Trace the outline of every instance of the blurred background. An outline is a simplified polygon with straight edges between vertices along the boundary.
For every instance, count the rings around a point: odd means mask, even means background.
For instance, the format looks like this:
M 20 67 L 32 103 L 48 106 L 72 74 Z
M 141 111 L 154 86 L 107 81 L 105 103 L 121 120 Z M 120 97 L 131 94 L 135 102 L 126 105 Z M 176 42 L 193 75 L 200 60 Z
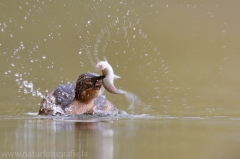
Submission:
M 75 82 L 79 75 L 85 72 L 94 72 L 100 74 L 102 73 L 91 65 L 91 60 L 107 58 L 114 70 L 122 78 L 115 81 L 116 87 L 135 93 L 143 101 L 152 108 L 151 114 L 204 115 L 236 115 L 240 113 L 238 107 L 239 100 L 238 95 L 239 88 L 238 83 L 240 77 L 239 68 L 239 36 L 240 32 L 239 27 L 240 23 L 237 16 L 239 5 L 238 1 L 230 2 L 222 1 L 217 3 L 213 1 L 209 2 L 167 1 L 89 1 L 71 1 L 67 3 L 63 1 L 9 1 L 1 2 L 1 20 L 0 24 L 1 43 L 0 47 L 1 63 L 1 81 L 2 86 L 1 97 L 1 107 L 5 107 L 3 114 L 8 113 L 12 114 L 38 110 L 39 97 L 35 97 L 22 85 L 23 81 L 33 82 L 34 90 L 38 90 L 44 94 L 49 90 L 56 88 L 60 83 Z M 105 95 L 118 107 L 123 110 L 129 107 L 124 97 L 107 93 Z
M 41 99 L 35 92 L 38 91 L 45 94 L 62 83 L 75 82 L 79 75 L 86 72 L 102 73 L 93 66 L 97 59 L 103 60 L 105 56 L 117 75 L 122 77 L 114 81 L 116 87 L 136 94 L 151 109 L 136 108 L 133 113 L 139 115 L 144 114 L 166 116 L 175 118 L 182 117 L 195 117 L 199 119 L 211 118 L 210 126 L 208 120 L 200 123 L 187 120 L 181 121 L 179 129 L 178 121 L 166 120 L 163 126 L 149 126 L 150 131 L 153 127 L 155 132 L 164 130 L 163 134 L 170 134 L 168 141 L 162 141 L 162 148 L 166 155 L 172 154 L 171 148 L 174 144 L 177 152 L 182 151 L 187 152 L 181 155 L 185 157 L 194 157 L 194 151 L 210 144 L 202 141 L 212 141 L 212 146 L 216 148 L 216 151 L 209 152 L 211 157 L 222 157 L 237 153 L 237 149 L 234 145 L 239 145 L 239 129 L 235 129 L 238 124 L 240 111 L 239 106 L 240 100 L 239 96 L 240 84 L 240 23 L 238 15 L 240 14 L 240 1 L 228 1 L 222 0 L 218 1 L 154 0 L 134 0 L 128 1 L 102 0 L 80 1 L 71 0 L 67 1 L 57 0 L 9 0 L 0 2 L 0 79 L 1 87 L 0 98 L 1 118 L 21 116 L 28 112 L 37 113 Z M 129 113 L 128 108 L 130 104 L 122 95 L 113 95 L 105 91 L 107 97 L 116 107 Z M 193 135 L 187 147 L 182 140 L 176 139 L 172 131 L 179 131 L 189 134 L 180 138 Z M 155 140 L 163 137 L 159 135 L 146 141 L 146 145 L 156 145 Z M 23 85 L 23 81 L 31 82 L 34 86 L 32 91 Z M 229 154 L 220 155 L 229 145 L 233 146 Z M 194 139 L 197 131 L 201 132 L 200 139 L 197 144 Z M 20 130 L 15 126 L 19 124 L 13 122 L 13 126 L 7 132 Z M 234 137 L 219 141 L 225 134 L 230 134 Z M 146 128 L 143 126 L 135 127 L 135 123 L 131 132 Z M 226 118 L 228 122 L 220 120 L 214 121 L 218 117 Z M 195 147 L 191 155 L 187 153 L 190 147 Z M 143 136 L 133 135 L 140 139 L 149 134 L 143 132 Z M 118 153 L 118 156 L 125 157 L 128 153 Z M 217 149 L 216 146 L 225 143 L 227 145 Z M 38 128 L 31 125 L 30 128 L 35 132 Z M 214 128 L 218 130 L 220 134 L 212 133 Z M 152 154 L 158 154 L 158 150 L 154 151 L 151 147 Z M 19 134 L 24 134 L 25 129 L 21 129 Z M 176 142 L 185 148 L 175 146 Z M 113 131 L 120 129 L 114 125 Z M 199 159 L 208 157 L 199 155 Z M 218 128 L 212 123 L 218 123 Z M 192 128 L 199 124 L 203 126 Z M 145 155 L 135 155 L 139 158 Z M 149 151 L 146 149 L 145 158 Z M 134 158 L 135 154 L 131 156 L 126 157 Z M 169 149 L 165 149 L 166 143 Z M 237 143 L 232 145 L 233 140 Z M 26 125 L 27 121 L 21 124 Z M 132 141 L 133 146 L 136 140 Z M 227 127 L 229 123 L 232 127 Z M 118 150 L 122 147 L 119 145 Z
M 114 82 L 117 87 L 134 93 L 152 109 L 151 114 L 186 115 L 236 115 L 240 113 L 238 107 L 239 100 L 238 95 L 239 86 L 238 82 L 240 77 L 239 68 L 239 36 L 240 32 L 239 27 L 240 23 L 237 16 L 240 4 L 236 1 L 232 2 L 222 1 L 203 1 L 199 2 L 181 1 L 98 1 L 23 1 L 8 1 L 1 2 L 0 35 L 1 76 L 0 80 L 2 86 L 1 99 L 2 114 L 12 114 L 38 111 L 38 104 L 41 98 L 32 96 L 31 92 L 22 85 L 23 81 L 33 82 L 34 90 L 38 90 L 44 94 L 48 91 L 57 87 L 60 83 L 75 82 L 79 75 L 86 72 L 102 73 L 91 65 L 91 60 L 95 62 L 97 57 L 101 61 L 105 56 L 118 76 L 122 77 Z M 123 110 L 128 108 L 129 103 L 122 96 L 106 93 L 107 97 L 118 107 Z

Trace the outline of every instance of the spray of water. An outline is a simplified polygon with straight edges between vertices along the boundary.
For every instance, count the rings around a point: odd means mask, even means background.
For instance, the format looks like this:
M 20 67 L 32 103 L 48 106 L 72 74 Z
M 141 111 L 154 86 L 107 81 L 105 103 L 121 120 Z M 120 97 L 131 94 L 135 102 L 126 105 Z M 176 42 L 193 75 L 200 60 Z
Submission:
M 25 89 L 25 93 L 28 94 L 26 93 L 32 93 L 32 96 L 35 96 L 40 97 L 46 100 L 46 102 L 50 104 L 51 105 L 51 109 L 53 110 L 52 114 L 55 115 L 58 113 L 63 115 L 64 113 L 64 112 L 60 106 L 56 105 L 53 101 L 56 101 L 53 99 L 54 100 L 50 100 L 45 96 L 38 90 L 34 90 L 34 84 L 32 82 L 24 81 L 22 82 L 23 86 L 26 86 L 24 87 L 29 88 L 29 92 Z
M 140 108 L 142 110 L 147 110 L 151 108 L 143 102 L 141 100 L 136 94 L 129 92 L 125 91 L 125 97 L 130 104 L 128 108 L 129 111 L 130 109 L 131 114 L 135 114 L 136 110 L 136 108 Z
M 90 14 L 89 19 L 85 19 L 83 17 L 80 23 L 84 23 L 84 25 L 78 25 L 76 21 L 76 30 L 80 30 L 81 33 L 85 32 L 88 33 L 80 36 L 79 44 L 80 50 L 79 54 L 83 54 L 87 55 L 89 61 L 94 68 L 100 57 L 106 56 L 107 57 L 121 55 L 123 57 L 128 54 L 127 58 L 123 61 L 119 60 L 117 66 L 130 69 L 128 65 L 132 61 L 144 57 L 146 62 L 134 70 L 138 69 L 147 68 L 149 64 L 153 65 L 157 63 L 161 63 L 163 67 L 153 68 L 154 71 L 156 82 L 163 80 L 168 80 L 166 74 L 169 72 L 164 60 L 160 56 L 161 54 L 148 37 L 147 35 L 141 27 L 141 18 L 137 17 L 138 13 L 135 13 L 134 9 L 128 1 L 114 2 L 108 3 L 108 1 L 88 2 L 79 2 L 81 6 L 85 6 L 86 14 Z M 35 58 L 34 53 L 42 46 L 47 46 L 45 43 L 55 38 L 54 34 L 50 33 L 45 38 L 39 39 L 36 41 L 31 41 L 31 46 L 27 41 L 20 42 L 19 47 L 12 48 L 11 58 L 17 61 L 12 62 L 10 68 L 18 68 L 15 73 L 16 81 L 19 86 L 19 93 L 22 88 L 25 94 L 28 88 L 34 97 L 35 96 L 43 98 L 47 100 L 45 96 L 40 93 L 40 89 L 34 90 L 32 82 L 24 81 L 22 80 L 25 79 L 34 78 L 34 76 L 24 76 L 26 71 L 26 75 L 30 75 L 31 71 L 36 72 L 31 66 L 26 66 L 28 61 L 32 65 L 35 65 L 42 60 L 46 60 L 46 56 L 42 54 L 42 58 Z M 138 105 L 146 105 L 135 94 L 125 91 L 124 95 L 129 102 L 129 110 L 134 112 Z M 1 27 L 1 35 L 7 35 L 3 37 L 9 36 L 12 38 L 16 37 L 17 33 L 12 30 L 8 30 L 11 25 L 15 24 L 15 19 L 10 19 L 0 23 Z M 38 14 L 34 8 L 27 4 L 25 5 L 30 7 L 30 12 L 22 18 L 25 21 L 29 20 L 32 14 Z M 109 52 L 108 47 L 120 44 L 122 45 L 118 49 L 122 49 L 115 52 Z M 140 47 L 134 46 L 140 41 L 145 43 Z M 54 64 L 51 59 L 47 58 L 52 65 L 46 68 L 52 68 Z M 9 54 L 11 49 L 6 49 L 3 55 Z M 5 76 L 6 76 L 15 70 L 9 70 L 5 72 Z M 20 54 L 20 51 L 27 53 L 28 57 L 23 57 L 24 54 Z M 25 28 L 25 25 L 20 25 L 19 29 Z M 101 8 L 105 8 L 107 5 L 109 9 L 107 11 Z M 158 89 L 156 89 L 156 95 L 160 94 Z M 162 71 L 162 77 L 159 76 L 159 71 Z M 151 56 L 149 52 L 156 56 Z M 51 103 L 55 108 L 55 103 Z M 56 110 L 56 112 L 61 112 L 61 110 Z M 115 11 L 111 13 L 111 9 Z M 44 9 L 41 11 L 44 13 Z M 102 23 L 103 19 L 105 23 Z M 61 25 L 59 25 L 60 29 Z

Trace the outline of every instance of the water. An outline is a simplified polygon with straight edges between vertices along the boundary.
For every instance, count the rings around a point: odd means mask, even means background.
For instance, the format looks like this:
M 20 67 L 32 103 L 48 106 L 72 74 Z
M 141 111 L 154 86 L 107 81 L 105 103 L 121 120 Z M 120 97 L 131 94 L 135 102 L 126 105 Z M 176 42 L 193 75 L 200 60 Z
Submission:
M 32 158 L 40 152 L 39 156 L 53 158 L 126 158 L 198 158 L 239 158 L 238 148 L 239 142 L 239 118 L 235 120 L 223 117 L 212 117 L 208 118 L 198 117 L 179 117 L 159 116 L 157 117 L 143 116 L 142 117 L 121 119 L 117 120 L 105 120 L 103 123 L 93 119 L 87 121 L 66 119 L 42 120 L 31 118 L 19 119 L 17 120 L 13 118 L 1 120 L 1 151 L 8 152 L 28 152 L 28 157 L 23 157 L 25 153 L 17 153 L 22 156 L 15 158 Z
M 0 80 L 1 86 L 0 99 L 0 116 L 1 128 L 0 137 L 2 142 L 0 146 L 1 152 L 41 152 L 46 155 L 50 151 L 61 153 L 62 152 L 79 152 L 78 156 L 67 156 L 70 158 L 113 158 L 239 158 L 239 91 L 240 72 L 239 55 L 239 23 L 237 18 L 240 2 L 220 1 L 215 2 L 159 1 L 155 0 L 149 1 L 115 1 L 111 0 L 103 1 L 57 1 L 53 0 L 45 1 L 30 1 L 26 0 L 18 1 L 9 0 L 0 2 Z M 105 95 L 118 108 L 124 112 L 120 116 L 108 118 L 98 116 L 87 120 L 81 116 L 74 118 L 62 117 L 50 118 L 39 118 L 36 114 L 39 108 L 39 103 L 43 95 L 55 88 L 61 83 L 74 82 L 81 73 L 89 72 L 100 73 L 94 66 L 98 60 L 102 60 L 106 57 L 117 75 L 122 77 L 114 82 L 117 88 L 134 93 L 147 105 L 151 108 L 146 110 L 140 106 L 133 109 L 128 109 L 130 105 L 124 96 L 111 94 L 105 91 Z M 5 158 L 27 158 L 26 156 L 14 157 L 9 156 Z

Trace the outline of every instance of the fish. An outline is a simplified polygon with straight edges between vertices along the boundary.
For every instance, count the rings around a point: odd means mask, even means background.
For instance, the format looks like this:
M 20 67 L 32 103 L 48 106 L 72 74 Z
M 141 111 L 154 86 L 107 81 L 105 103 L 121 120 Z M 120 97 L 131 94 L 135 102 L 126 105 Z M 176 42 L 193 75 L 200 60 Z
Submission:
M 138 96 L 133 93 L 123 90 L 117 89 L 114 84 L 114 80 L 122 77 L 119 76 L 114 74 L 114 72 L 112 66 L 108 63 L 106 59 L 104 60 L 106 61 L 101 61 L 97 63 L 96 67 L 102 71 L 102 73 L 105 77 L 102 81 L 104 88 L 111 93 L 116 94 L 120 94 L 124 95 L 127 100 L 130 104 L 128 109 L 134 114 L 136 106 L 137 107 L 142 107 L 142 110 L 148 110 L 150 107 L 143 102 L 141 100 Z
M 101 61 L 97 63 L 96 67 L 102 71 L 102 74 L 106 76 L 103 80 L 103 85 L 105 89 L 111 93 L 116 94 L 126 94 L 126 91 L 121 90 L 116 88 L 114 84 L 114 80 L 122 77 L 119 76 L 114 74 L 113 68 L 112 67 L 108 62 L 106 59 L 105 61 Z

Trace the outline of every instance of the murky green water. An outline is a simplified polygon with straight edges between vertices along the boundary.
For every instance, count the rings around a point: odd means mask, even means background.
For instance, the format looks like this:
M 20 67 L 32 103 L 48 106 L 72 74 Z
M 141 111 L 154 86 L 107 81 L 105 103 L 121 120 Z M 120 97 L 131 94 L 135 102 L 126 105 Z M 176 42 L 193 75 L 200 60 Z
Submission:
M 0 2 L 0 81 L 1 85 L 0 100 L 1 143 L 0 148 L 2 159 L 5 152 L 19 152 L 20 156 L 8 154 L 4 158 L 33 158 L 34 153 L 39 152 L 40 158 L 167 158 L 183 158 L 236 159 L 240 158 L 239 147 L 240 143 L 239 120 L 240 111 L 239 107 L 240 73 L 240 44 L 240 22 L 237 17 L 240 13 L 240 1 L 201 1 L 197 2 L 183 1 L 160 1 L 156 0 L 148 1 L 116 1 L 112 0 L 100 1 L 64 1 L 58 0 L 34 1 L 25 0 L 19 1 L 9 0 Z M 55 88 L 61 83 L 74 82 L 81 73 L 89 72 L 101 73 L 91 65 L 97 58 L 102 60 L 106 57 L 117 75 L 122 77 L 114 82 L 116 87 L 137 94 L 139 98 L 151 108 L 146 110 L 142 107 L 136 107 L 132 110 L 128 109 L 130 104 L 123 96 L 106 93 L 107 98 L 114 103 L 116 107 L 133 115 L 119 116 L 115 118 L 96 118 L 85 120 L 81 118 L 64 118 L 42 119 L 35 115 L 29 115 L 38 112 L 40 98 L 35 94 L 37 90 L 44 94 L 48 91 Z M 33 82 L 34 90 L 24 87 L 22 81 Z
M 56 119 L 52 120 L 31 118 L 25 119 L 1 119 L 1 127 L 0 138 L 2 142 L 1 147 L 1 151 L 2 159 L 6 154 L 10 158 L 31 158 L 41 156 L 40 158 L 105 158 L 170 158 L 194 158 L 198 159 L 205 158 L 239 158 L 240 126 L 239 122 L 240 118 L 208 117 L 185 117 L 163 116 L 135 116 L 135 118 L 127 118 L 116 120 L 105 120 L 101 122 L 95 119 L 84 121 L 79 119 L 72 120 L 68 119 Z M 13 157 L 9 156 L 16 155 Z

